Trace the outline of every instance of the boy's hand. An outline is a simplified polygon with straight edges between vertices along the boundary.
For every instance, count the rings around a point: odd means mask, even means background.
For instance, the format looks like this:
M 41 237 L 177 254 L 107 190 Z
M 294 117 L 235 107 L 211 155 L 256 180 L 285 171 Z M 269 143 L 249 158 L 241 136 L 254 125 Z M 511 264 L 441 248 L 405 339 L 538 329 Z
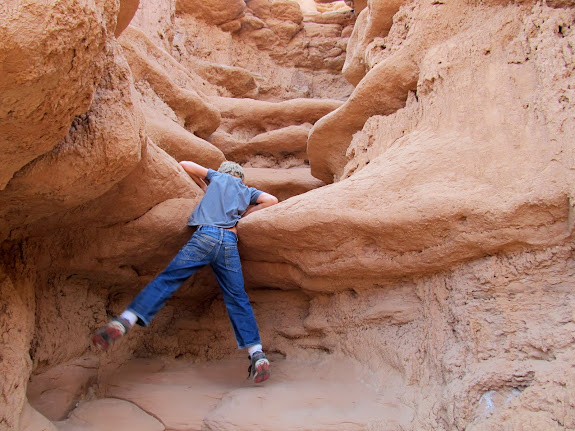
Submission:
M 242 218 L 254 212 L 276 204 L 279 202 L 277 198 L 270 194 L 264 192 L 261 193 L 256 202 L 256 205 L 250 205 L 243 214 Z

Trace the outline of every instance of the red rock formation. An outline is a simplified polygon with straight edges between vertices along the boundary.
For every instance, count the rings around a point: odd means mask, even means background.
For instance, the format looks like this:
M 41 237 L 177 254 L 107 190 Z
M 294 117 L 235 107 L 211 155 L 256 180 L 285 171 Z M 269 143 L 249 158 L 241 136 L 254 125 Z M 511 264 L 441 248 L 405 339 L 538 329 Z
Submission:
M 69 0 L 23 4 L 10 0 L 0 7 L 0 144 L 0 297 L 0 428 L 9 430 L 138 429 L 295 429 L 494 430 L 507 429 L 554 430 L 575 428 L 574 359 L 573 161 L 575 8 L 571 1 L 384 1 L 239 0 L 121 2 Z M 203 194 L 176 162 L 188 158 L 215 169 L 227 158 L 244 164 L 247 183 L 279 196 L 281 203 L 242 220 L 238 226 L 245 278 L 274 372 L 269 385 L 259 388 L 244 387 L 245 357 L 236 350 L 217 285 L 208 268 L 188 280 L 147 329 L 136 329 L 105 355 L 90 347 L 89 335 L 161 270 L 191 234 L 185 220 Z
M 114 31 L 117 6 L 115 2 L 102 0 L 97 2 L 63 2 L 54 7 L 49 3 L 27 4 L 12 1 L 4 3 L 0 22 L 1 34 L 0 57 L 2 68 L 0 83 L 0 120 L 3 155 L 0 167 L 0 190 L 4 189 L 14 174 L 30 162 L 54 148 L 67 131 L 74 117 L 87 111 L 92 101 L 93 93 L 101 78 L 111 46 L 108 42 Z

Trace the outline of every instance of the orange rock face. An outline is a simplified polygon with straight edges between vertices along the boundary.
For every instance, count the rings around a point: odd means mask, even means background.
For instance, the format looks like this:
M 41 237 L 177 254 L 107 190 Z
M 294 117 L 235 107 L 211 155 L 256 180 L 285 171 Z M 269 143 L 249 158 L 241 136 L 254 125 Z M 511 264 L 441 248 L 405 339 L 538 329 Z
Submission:
M 575 5 L 570 1 L 419 1 L 243 0 L 59 1 L 8 1 L 0 6 L 0 371 L 0 429 L 13 430 L 138 429 L 273 430 L 560 430 L 575 429 L 575 294 L 573 247 Z M 226 159 L 244 165 L 247 184 L 276 195 L 281 203 L 242 219 L 237 227 L 245 281 L 272 366 L 272 379 L 258 389 L 245 384 L 246 352 L 237 352 L 218 286 L 209 267 L 198 272 L 182 286 L 147 329 L 136 328 L 104 355 L 90 347 L 90 334 L 131 300 L 170 260 L 192 233 L 185 220 L 204 194 L 177 163 L 189 159 L 215 170 Z

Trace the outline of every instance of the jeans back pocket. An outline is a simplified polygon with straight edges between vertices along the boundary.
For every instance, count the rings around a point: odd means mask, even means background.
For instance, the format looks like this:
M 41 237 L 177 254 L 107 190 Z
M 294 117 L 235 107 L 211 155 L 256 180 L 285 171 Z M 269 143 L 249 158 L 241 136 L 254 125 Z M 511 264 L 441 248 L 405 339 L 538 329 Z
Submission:
M 236 272 L 241 272 L 241 263 L 239 253 L 236 245 L 232 246 L 224 246 L 224 253 L 225 263 L 226 269 Z
M 207 235 L 195 232 L 190 240 L 185 246 L 183 250 L 187 258 L 196 261 L 201 261 L 205 259 L 212 251 L 216 245 L 216 240 Z

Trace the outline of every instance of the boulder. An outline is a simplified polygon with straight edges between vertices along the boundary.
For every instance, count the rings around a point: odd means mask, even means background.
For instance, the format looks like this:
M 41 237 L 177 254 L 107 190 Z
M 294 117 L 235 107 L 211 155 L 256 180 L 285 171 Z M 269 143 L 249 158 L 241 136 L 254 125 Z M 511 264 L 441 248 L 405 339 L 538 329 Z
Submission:
M 67 133 L 73 118 L 87 111 L 104 70 L 110 50 L 109 39 L 115 28 L 118 5 L 116 1 L 104 0 L 96 2 L 67 0 L 54 5 L 50 3 L 25 4 L 10 1 L 3 6 L 8 11 L 0 16 L 0 36 L 3 41 L 0 47 L 0 63 L 2 67 L 0 75 L 0 143 L 3 155 L 0 165 L 0 190 L 4 189 L 16 172 L 38 157 L 52 150 Z

